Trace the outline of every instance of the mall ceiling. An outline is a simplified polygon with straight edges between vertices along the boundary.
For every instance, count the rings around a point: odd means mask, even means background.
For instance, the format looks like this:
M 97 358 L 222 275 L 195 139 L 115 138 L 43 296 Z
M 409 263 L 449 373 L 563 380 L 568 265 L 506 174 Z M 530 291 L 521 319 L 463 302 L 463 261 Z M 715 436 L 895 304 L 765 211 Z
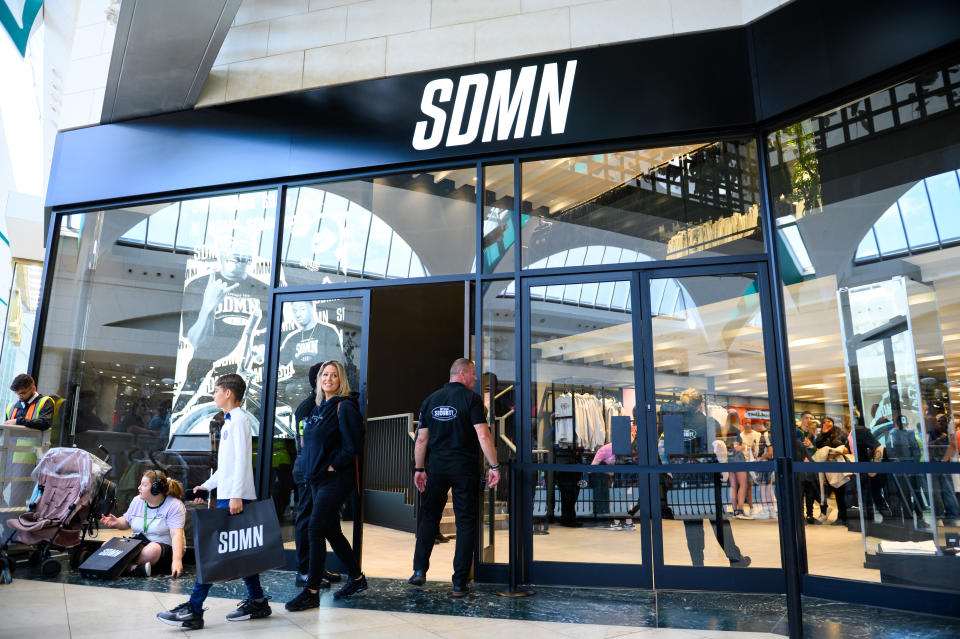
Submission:
M 160 113 L 193 108 L 242 1 L 238 0 L 163 0 L 123 0 L 120 8 L 100 123 L 107 123 Z

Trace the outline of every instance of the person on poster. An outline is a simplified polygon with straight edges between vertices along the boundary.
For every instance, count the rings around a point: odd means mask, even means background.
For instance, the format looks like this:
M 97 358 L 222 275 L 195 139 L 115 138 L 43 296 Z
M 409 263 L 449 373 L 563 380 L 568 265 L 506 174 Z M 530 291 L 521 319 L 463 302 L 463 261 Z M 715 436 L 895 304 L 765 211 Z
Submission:
M 479 463 L 481 452 L 488 462 L 487 488 L 495 488 L 500 478 L 495 443 L 488 427 L 486 411 L 481 397 L 473 391 L 477 379 L 474 362 L 460 357 L 451 366 L 448 384 L 425 399 L 420 409 L 418 433 L 414 451 L 415 457 L 414 484 L 423 495 L 422 517 L 417 533 L 412 575 L 407 582 L 418 587 L 424 584 L 442 513 L 446 505 L 448 491 L 452 491 L 457 534 L 454 560 L 453 597 L 463 597 L 470 593 L 467 582 L 473 561 L 479 526 L 480 467 Z M 429 448 L 429 474 L 424 465 Z
M 181 335 L 176 374 L 178 391 L 173 403 L 174 421 L 195 407 L 211 403 L 212 381 L 221 375 L 235 373 L 250 379 L 253 386 L 259 378 L 263 353 L 255 347 L 256 339 L 265 332 L 263 307 L 269 298 L 269 286 L 251 273 L 251 264 L 255 258 L 254 243 L 241 229 L 234 229 L 218 246 L 216 269 L 187 281 L 184 293 L 185 305 L 201 300 L 197 311 L 184 311 L 181 321 Z
M 306 384 L 309 369 L 316 363 L 321 362 L 343 353 L 342 334 L 328 323 L 321 323 L 313 301 L 296 301 L 291 303 L 290 308 L 293 318 L 299 328 L 287 336 L 281 344 L 278 377 L 285 398 L 295 400 L 313 392 L 312 388 Z

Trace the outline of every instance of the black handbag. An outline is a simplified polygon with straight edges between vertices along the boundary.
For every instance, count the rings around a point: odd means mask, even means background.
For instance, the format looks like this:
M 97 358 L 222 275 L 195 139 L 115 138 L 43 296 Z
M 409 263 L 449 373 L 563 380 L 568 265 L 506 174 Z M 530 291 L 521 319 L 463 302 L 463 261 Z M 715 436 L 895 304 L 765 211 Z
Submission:
M 85 560 L 79 567 L 80 574 L 84 577 L 98 579 L 115 579 L 137 558 L 146 542 L 145 540 L 138 538 L 119 537 L 111 539 L 105 543 Z
M 198 579 L 199 583 L 212 583 L 231 580 L 284 566 L 285 558 L 281 533 L 273 501 L 269 499 L 244 504 L 243 512 L 231 516 L 228 509 L 219 508 L 193 511 L 194 541 Z

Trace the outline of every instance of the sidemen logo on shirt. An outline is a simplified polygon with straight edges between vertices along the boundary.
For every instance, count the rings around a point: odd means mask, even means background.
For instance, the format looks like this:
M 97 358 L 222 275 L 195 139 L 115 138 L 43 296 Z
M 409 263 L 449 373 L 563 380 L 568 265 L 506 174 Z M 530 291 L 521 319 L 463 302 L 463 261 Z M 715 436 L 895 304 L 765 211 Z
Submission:
M 433 418 L 439 421 L 449 421 L 455 419 L 458 414 L 456 408 L 449 406 L 439 406 L 432 409 L 431 414 Z

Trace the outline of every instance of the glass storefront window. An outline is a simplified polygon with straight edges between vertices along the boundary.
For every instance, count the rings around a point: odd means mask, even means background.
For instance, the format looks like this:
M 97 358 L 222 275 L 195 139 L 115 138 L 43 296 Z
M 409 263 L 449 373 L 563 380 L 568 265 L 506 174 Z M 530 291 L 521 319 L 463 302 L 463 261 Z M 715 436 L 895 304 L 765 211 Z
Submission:
M 0 379 L 12 381 L 15 376 L 28 370 L 28 363 L 37 309 L 43 268 L 41 263 L 28 262 L 14 259 L 11 289 L 7 298 L 6 317 L 6 325 L 0 350 Z M 16 396 L 8 389 L 9 383 L 5 387 L 6 400 L 3 405 L 16 400 Z M 45 389 L 40 389 L 41 394 L 45 394 Z
M 932 68 L 915 78 L 771 133 L 767 139 L 771 187 L 777 219 L 777 254 L 782 272 L 795 412 L 812 460 L 907 461 L 956 461 L 956 448 L 942 445 L 954 440 L 958 397 L 953 389 L 960 379 L 960 333 L 955 318 L 960 310 L 960 280 L 953 265 L 960 259 L 960 146 L 954 133 L 960 121 L 960 64 Z
M 471 168 L 424 173 L 403 174 L 294 187 L 288 190 L 283 224 L 281 286 L 293 286 L 362 280 L 401 279 L 476 272 L 476 170 Z
M 764 252 L 760 230 L 757 151 L 754 141 L 742 140 L 616 152 L 525 162 L 522 166 L 523 201 L 521 210 L 522 268 L 547 268 L 557 266 L 578 266 Z
M 807 525 L 805 532 L 808 572 L 814 575 L 959 592 L 954 564 L 960 529 L 960 511 L 957 494 L 960 489 L 960 474 L 917 474 L 897 473 L 891 464 L 891 472 L 851 474 L 825 473 L 819 478 L 815 475 L 802 475 L 797 494 L 804 499 Z M 831 488 L 821 501 L 820 479 Z M 846 517 L 842 508 L 845 502 L 850 511 Z
M 211 420 L 218 412 L 212 398 L 214 380 L 225 373 L 237 373 L 246 380 L 247 390 L 242 407 L 249 414 L 255 437 L 259 430 L 263 362 L 270 304 L 271 247 L 275 223 L 276 191 L 261 191 L 69 215 L 62 219 L 39 366 L 39 389 L 65 397 L 61 442 L 95 452 L 102 443 L 112 453 L 111 479 L 118 483 L 118 513 L 122 513 L 136 493 L 142 471 L 159 466 L 189 489 L 205 480 L 211 473 Z
M 514 199 L 514 164 L 491 165 L 484 168 L 484 203 L 482 225 L 482 256 L 484 273 L 495 273 L 514 271 L 514 258 L 516 246 L 516 236 L 513 219 Z

